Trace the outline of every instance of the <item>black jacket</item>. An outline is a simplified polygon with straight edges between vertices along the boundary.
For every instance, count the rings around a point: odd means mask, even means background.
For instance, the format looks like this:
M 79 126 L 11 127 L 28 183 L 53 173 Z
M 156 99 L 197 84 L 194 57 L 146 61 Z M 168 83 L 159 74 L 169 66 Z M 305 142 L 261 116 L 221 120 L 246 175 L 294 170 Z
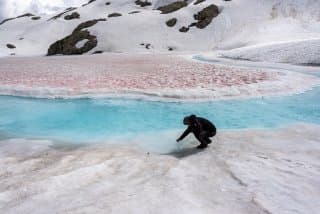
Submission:
M 188 134 L 192 132 L 195 136 L 197 138 L 199 138 L 200 133 L 203 132 L 209 132 L 207 133 L 211 136 L 215 136 L 216 132 L 216 127 L 208 120 L 204 118 L 198 117 L 196 117 L 194 121 L 190 124 L 192 125 L 188 125 L 188 127 L 184 132 L 178 139 L 178 141 L 183 140 Z

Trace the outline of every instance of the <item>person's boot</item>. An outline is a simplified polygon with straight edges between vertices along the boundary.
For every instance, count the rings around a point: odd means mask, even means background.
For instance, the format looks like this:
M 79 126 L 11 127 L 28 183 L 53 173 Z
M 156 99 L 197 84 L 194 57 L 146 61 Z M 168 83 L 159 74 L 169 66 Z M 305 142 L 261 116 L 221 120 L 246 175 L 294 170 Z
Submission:
M 207 144 L 203 144 L 203 143 L 197 146 L 198 149 L 203 149 L 207 147 Z
M 212 141 L 209 137 L 207 140 L 207 144 L 213 143 L 212 142 Z

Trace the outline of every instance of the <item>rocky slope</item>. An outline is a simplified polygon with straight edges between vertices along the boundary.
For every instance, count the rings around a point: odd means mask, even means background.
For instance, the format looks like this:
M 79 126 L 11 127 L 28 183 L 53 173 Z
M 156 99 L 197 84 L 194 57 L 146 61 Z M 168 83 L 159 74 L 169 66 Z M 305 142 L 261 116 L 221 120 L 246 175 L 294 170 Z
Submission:
M 14 55 L 19 56 L 68 54 L 88 54 L 106 52 L 156 52 L 179 51 L 199 51 L 228 50 L 262 44 L 270 44 L 287 41 L 306 41 L 320 37 L 320 12 L 316 9 L 320 7 L 320 2 L 316 0 L 299 1 L 295 0 L 272 0 L 268 1 L 254 0 L 239 0 L 235 1 L 215 0 L 121 0 L 114 1 L 109 0 L 90 0 L 89 2 L 78 7 L 67 8 L 58 14 L 42 16 L 30 13 L 0 21 L 0 56 Z

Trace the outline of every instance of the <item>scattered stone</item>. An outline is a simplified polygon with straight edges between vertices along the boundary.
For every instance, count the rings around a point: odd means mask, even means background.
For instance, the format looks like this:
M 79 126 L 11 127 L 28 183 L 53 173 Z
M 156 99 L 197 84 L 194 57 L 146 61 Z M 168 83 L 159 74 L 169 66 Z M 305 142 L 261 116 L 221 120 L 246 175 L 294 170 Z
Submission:
M 61 17 L 63 15 L 76 9 L 78 8 L 75 7 L 70 7 L 68 8 L 64 11 L 63 12 L 58 14 L 54 16 L 49 19 L 48 20 L 48 21 L 57 19 Z
M 197 1 L 193 4 L 195 5 L 199 4 L 207 0 L 195 0 Z
M 135 4 L 140 6 L 141 7 L 151 6 L 152 4 L 153 3 L 146 1 L 148 0 L 143 1 L 139 0 L 136 0 L 135 3 Z
M 111 3 L 110 2 L 106 2 L 105 5 L 110 5 Z
M 176 49 L 173 47 L 168 47 L 168 51 L 172 51 Z
M 118 17 L 123 15 L 119 13 L 112 13 L 108 15 L 109 18 L 114 17 Z
M 82 5 L 82 7 L 84 7 L 90 4 L 95 1 L 97 0 L 89 0 L 88 3 Z
M 188 32 L 189 30 L 189 28 L 184 26 L 178 30 L 181 32 Z
M 194 25 L 198 28 L 202 29 L 206 27 L 211 23 L 213 18 L 219 15 L 219 9 L 216 5 L 212 4 L 202 10 L 201 11 L 194 15 L 194 19 L 199 21 Z
M 15 49 L 17 47 L 15 45 L 11 44 L 7 43 L 9 44 L 6 44 L 7 48 L 11 49 Z
M 174 12 L 182 8 L 187 6 L 189 4 L 185 1 L 178 1 L 174 2 L 170 4 L 157 8 L 157 10 L 159 10 L 163 13 L 161 14 L 166 14 Z
M 171 18 L 173 19 L 169 19 L 166 23 L 166 24 L 168 27 L 172 27 L 175 26 L 176 22 L 177 24 L 177 18 Z
M 150 49 L 150 47 L 152 47 L 150 43 L 140 43 L 140 45 L 145 47 L 146 49 Z
M 91 54 L 102 54 L 104 52 L 100 50 L 97 51 L 95 51 Z
M 14 53 L 9 54 L 12 56 L 13 56 L 17 55 Z
M 80 18 L 80 14 L 76 12 L 71 13 L 73 14 L 67 15 L 63 18 L 66 20 L 79 19 Z
M 38 16 L 37 16 L 35 16 L 30 19 L 34 20 L 38 20 L 42 18 Z
M 133 11 L 131 12 L 127 13 L 129 14 L 134 14 L 142 12 L 140 11 Z
M 96 19 L 94 20 L 90 20 L 86 22 L 82 23 L 76 27 L 72 34 L 60 40 L 59 40 L 52 44 L 50 46 L 47 54 L 48 56 L 60 54 L 67 55 L 83 54 L 91 50 L 95 47 L 96 47 L 98 42 L 96 37 L 95 35 L 91 35 L 89 31 L 83 29 L 90 27 L 94 25 L 98 22 L 100 21 L 104 21 L 107 19 Z M 82 47 L 78 48 L 77 49 L 76 44 L 83 40 L 88 40 Z
M 22 37 L 20 38 L 18 39 L 20 40 L 24 40 L 24 38 Z

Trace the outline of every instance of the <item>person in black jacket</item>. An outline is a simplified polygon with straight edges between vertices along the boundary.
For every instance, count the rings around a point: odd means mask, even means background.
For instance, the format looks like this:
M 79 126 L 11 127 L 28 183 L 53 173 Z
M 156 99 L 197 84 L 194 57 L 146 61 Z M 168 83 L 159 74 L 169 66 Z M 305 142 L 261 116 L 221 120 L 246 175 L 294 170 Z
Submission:
M 207 147 L 207 145 L 211 143 L 211 141 L 210 137 L 212 137 L 216 135 L 216 129 L 215 125 L 208 120 L 204 118 L 198 117 L 195 116 L 197 115 L 191 115 L 186 117 L 185 117 L 183 121 L 184 125 L 188 125 L 188 127 L 184 132 L 176 141 L 178 142 L 184 139 L 188 134 L 192 132 L 196 138 L 200 141 L 200 145 L 196 148 L 202 149 Z

